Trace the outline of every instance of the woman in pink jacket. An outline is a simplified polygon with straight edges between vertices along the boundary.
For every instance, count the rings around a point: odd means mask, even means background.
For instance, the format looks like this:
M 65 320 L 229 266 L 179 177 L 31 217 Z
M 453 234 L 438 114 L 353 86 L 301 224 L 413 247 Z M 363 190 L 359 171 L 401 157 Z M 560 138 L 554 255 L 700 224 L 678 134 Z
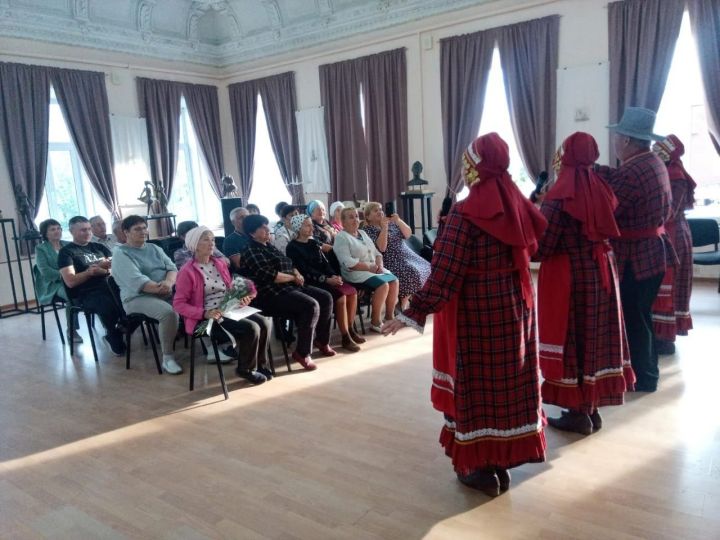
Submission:
M 223 259 L 212 256 L 215 245 L 213 233 L 206 226 L 200 226 L 188 232 L 185 238 L 186 246 L 194 258 L 183 266 L 177 276 L 173 307 L 184 319 L 185 332 L 191 336 L 199 323 L 206 319 L 215 319 L 211 332 L 213 338 L 219 342 L 226 342 L 230 340 L 228 333 L 233 336 L 237 344 L 236 352 L 238 357 L 237 375 L 256 385 L 261 384 L 272 378 L 272 374 L 267 354 L 270 329 L 267 319 L 257 314 L 238 321 L 222 317 L 222 313 L 218 308 L 232 280 L 228 267 Z M 243 305 L 249 304 L 253 297 L 249 296 L 243 299 Z

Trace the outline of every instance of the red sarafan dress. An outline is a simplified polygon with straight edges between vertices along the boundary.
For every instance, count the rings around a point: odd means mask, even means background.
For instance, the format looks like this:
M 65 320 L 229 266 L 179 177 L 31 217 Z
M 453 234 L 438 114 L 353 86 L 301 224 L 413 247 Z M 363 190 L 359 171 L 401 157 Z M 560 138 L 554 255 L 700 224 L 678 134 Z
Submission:
M 618 203 L 610 187 L 591 168 L 599 154 L 596 142 L 590 134 L 578 132 L 564 140 L 561 166 L 557 181 L 546 196 L 540 210 L 549 222 L 534 259 L 541 261 L 538 283 L 538 302 L 540 363 L 543 376 L 542 397 L 544 402 L 591 415 L 598 407 L 623 404 L 625 391 L 633 388 L 635 378 L 631 365 L 622 315 L 617 269 L 609 239 L 621 236 L 613 215 Z
M 455 204 L 446 218 L 435 244 L 431 275 L 421 290 L 414 294 L 409 308 L 398 318 L 419 330 L 424 326 L 427 314 L 441 312 L 433 336 L 444 338 L 434 343 L 432 404 L 446 416 L 439 440 L 459 474 L 492 467 L 509 468 L 530 462 L 542 462 L 545 456 L 544 417 L 541 406 L 533 295 L 528 254 L 536 250 L 537 240 L 546 224 L 541 214 L 523 197 L 506 172 L 509 161 L 506 144 L 494 133 L 479 138 L 472 146 L 478 157 L 471 162 L 479 176 L 466 200 Z
M 669 135 L 666 140 L 657 143 L 656 147 L 667 167 L 672 193 L 671 217 L 665 222 L 665 229 L 678 257 L 678 263 L 673 267 L 669 266 L 660 288 L 657 299 L 653 306 L 652 318 L 656 338 L 663 341 L 674 342 L 677 335 L 688 335 L 688 331 L 693 328 L 690 310 L 690 299 L 692 288 L 693 263 L 692 258 L 692 239 L 690 229 L 684 211 L 694 208 L 694 192 L 696 184 L 692 177 L 686 171 L 680 158 L 684 153 L 684 144 L 674 135 Z

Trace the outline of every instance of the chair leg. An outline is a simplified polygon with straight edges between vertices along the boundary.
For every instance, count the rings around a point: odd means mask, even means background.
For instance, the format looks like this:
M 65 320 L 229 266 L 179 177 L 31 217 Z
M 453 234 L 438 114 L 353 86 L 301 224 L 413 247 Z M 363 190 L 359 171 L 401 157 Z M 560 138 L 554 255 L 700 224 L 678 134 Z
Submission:
M 70 305 L 65 308 L 71 310 L 69 321 L 69 327 L 70 335 L 74 335 L 75 330 L 76 330 L 74 325 L 76 312 Z M 69 338 L 70 353 L 72 357 L 74 354 L 74 340 L 70 339 Z
M 131 343 L 132 329 L 128 327 L 125 331 L 126 356 L 126 369 L 128 370 L 130 369 L 131 347 Z
M 200 343 L 203 353 L 206 357 L 208 354 L 208 350 L 205 344 L 202 336 L 201 335 L 198 339 Z
M 97 363 L 99 362 L 97 354 L 96 346 L 94 336 L 94 332 L 92 327 L 92 323 L 91 321 L 94 315 L 89 313 L 85 312 L 86 320 L 88 328 L 88 333 L 90 338 L 91 344 L 92 349 L 95 362 Z M 71 342 L 74 340 L 70 340 Z
M 65 339 L 63 333 L 62 327 L 59 316 L 57 308 L 57 305 L 53 301 L 52 306 L 52 307 L 58 330 L 60 336 L 61 342 L 64 347 L 65 344 Z M 44 312 L 42 315 L 44 320 Z M 72 337 L 69 338 L 72 339 Z
M 217 342 L 213 339 L 211 339 L 211 343 L 215 356 L 220 379 L 225 399 L 225 400 L 229 399 L 229 396 L 222 366 L 221 362 L 220 362 L 218 349 Z
M 147 348 L 148 344 L 148 341 L 145 330 L 142 324 L 141 323 L 140 327 L 144 343 L 144 344 Z
M 146 321 L 148 333 L 150 337 L 150 341 L 152 348 L 154 358 L 159 375 L 162 375 L 162 369 L 158 354 L 156 343 L 156 338 L 155 334 L 157 331 L 152 322 Z
M 195 363 L 196 339 L 199 338 L 192 337 L 190 341 L 190 363 L 189 388 L 190 392 L 194 390 L 194 381 Z
M 267 352 L 267 354 L 270 366 L 270 369 L 273 376 L 277 375 L 276 374 L 275 365 L 273 354 L 269 341 L 268 339 Z
M 39 306 L 41 318 L 41 324 L 42 340 L 45 341 L 46 339 L 46 335 L 45 314 L 45 307 L 47 306 L 42 305 L 40 306 Z

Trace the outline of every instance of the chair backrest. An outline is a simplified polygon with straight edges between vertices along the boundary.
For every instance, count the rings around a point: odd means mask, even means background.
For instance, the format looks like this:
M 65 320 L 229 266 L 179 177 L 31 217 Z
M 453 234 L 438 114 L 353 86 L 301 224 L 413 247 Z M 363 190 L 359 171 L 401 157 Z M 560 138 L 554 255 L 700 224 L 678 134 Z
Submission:
M 225 239 L 225 236 L 215 236 L 215 245 L 218 250 L 222 252 Z
M 171 261 L 174 261 L 174 252 L 178 249 L 184 247 L 184 240 L 174 236 L 162 238 L 156 239 L 150 239 L 146 242 L 158 245 L 165 253 L 169 257 Z
M 690 227 L 693 247 L 700 247 L 710 245 L 714 245 L 716 251 L 718 248 L 718 243 L 720 243 L 720 228 L 717 221 L 715 219 L 697 218 L 692 218 L 687 220 Z
M 425 232 L 425 233 L 423 237 L 424 244 L 429 247 L 432 248 L 436 239 L 437 235 L 437 229 L 430 229 Z
M 420 255 L 423 249 L 423 244 L 421 240 L 414 235 L 410 235 L 405 241 L 408 246 L 416 253 Z

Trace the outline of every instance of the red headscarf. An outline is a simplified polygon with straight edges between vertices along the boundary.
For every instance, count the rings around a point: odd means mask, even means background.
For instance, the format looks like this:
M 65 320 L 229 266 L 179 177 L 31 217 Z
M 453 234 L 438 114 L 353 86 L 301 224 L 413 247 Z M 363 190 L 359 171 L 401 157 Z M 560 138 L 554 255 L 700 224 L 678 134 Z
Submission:
M 469 195 L 462 205 L 461 213 L 463 217 L 503 243 L 512 246 L 515 267 L 520 271 L 523 288 L 523 296 L 528 306 L 532 306 L 532 285 L 529 273 L 529 257 L 537 251 L 539 239 L 547 228 L 547 221 L 532 203 L 520 192 L 507 171 L 509 164 L 509 151 L 507 143 L 495 132 L 478 137 L 467 149 L 464 157 L 477 173 L 479 180 L 471 186 Z
M 680 158 L 684 153 L 684 145 L 677 136 L 671 134 L 665 140 L 656 142 L 657 147 L 662 151 L 658 152 L 666 163 L 670 181 L 684 180 L 688 182 L 688 197 L 686 201 L 685 209 L 693 209 L 695 200 L 694 193 L 696 183 L 686 170 Z
M 582 233 L 592 241 L 601 241 L 611 237 L 619 237 L 620 233 L 614 217 L 614 210 L 619 204 L 611 189 L 600 176 L 592 170 L 592 166 L 599 157 L 599 151 L 595 139 L 587 133 L 576 132 L 565 140 L 562 145 L 563 151 L 560 169 L 557 180 L 546 196 L 546 200 L 562 200 L 563 210 L 582 223 Z

